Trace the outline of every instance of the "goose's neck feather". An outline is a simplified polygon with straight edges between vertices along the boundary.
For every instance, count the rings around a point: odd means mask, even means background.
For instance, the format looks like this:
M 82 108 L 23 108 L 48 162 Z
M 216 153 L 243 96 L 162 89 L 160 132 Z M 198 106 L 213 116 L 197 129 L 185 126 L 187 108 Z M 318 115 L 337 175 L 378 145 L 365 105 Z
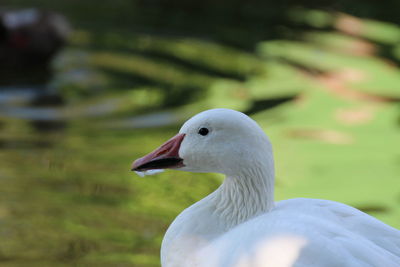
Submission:
M 252 168 L 243 171 L 239 174 L 234 176 L 227 176 L 222 184 L 214 193 L 211 201 L 214 201 L 215 209 L 214 213 L 226 224 L 227 229 L 231 228 L 251 218 L 263 213 L 270 211 L 274 206 L 274 178 L 271 169 L 265 170 L 262 168 Z
M 161 256 L 162 266 L 194 266 L 191 261 L 196 259 L 194 256 L 198 250 L 242 223 L 248 220 L 271 210 L 274 206 L 274 168 L 272 158 L 262 157 L 257 157 L 261 160 L 252 161 L 251 164 L 242 164 L 251 168 L 243 168 L 231 171 L 236 175 L 227 175 L 222 185 L 214 192 L 185 210 L 176 218 L 169 228 L 162 242 Z

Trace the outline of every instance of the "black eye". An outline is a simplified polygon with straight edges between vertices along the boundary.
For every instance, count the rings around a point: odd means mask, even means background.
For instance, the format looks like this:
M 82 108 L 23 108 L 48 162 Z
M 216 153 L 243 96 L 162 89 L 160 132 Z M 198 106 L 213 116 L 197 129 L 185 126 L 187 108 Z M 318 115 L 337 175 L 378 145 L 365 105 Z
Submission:
M 198 132 L 200 135 L 204 136 L 208 134 L 209 132 L 210 131 L 206 128 L 200 128 Z

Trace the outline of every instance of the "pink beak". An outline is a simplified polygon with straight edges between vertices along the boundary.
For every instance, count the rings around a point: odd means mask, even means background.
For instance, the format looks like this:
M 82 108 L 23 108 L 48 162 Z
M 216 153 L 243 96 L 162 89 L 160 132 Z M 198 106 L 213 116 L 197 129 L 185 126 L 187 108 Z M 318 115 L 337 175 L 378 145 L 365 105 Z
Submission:
M 131 171 L 143 171 L 155 169 L 175 168 L 184 167 L 183 159 L 179 157 L 179 151 L 181 143 L 186 135 L 184 134 L 178 134 L 172 138 L 155 150 L 147 155 L 134 161 L 131 167 Z

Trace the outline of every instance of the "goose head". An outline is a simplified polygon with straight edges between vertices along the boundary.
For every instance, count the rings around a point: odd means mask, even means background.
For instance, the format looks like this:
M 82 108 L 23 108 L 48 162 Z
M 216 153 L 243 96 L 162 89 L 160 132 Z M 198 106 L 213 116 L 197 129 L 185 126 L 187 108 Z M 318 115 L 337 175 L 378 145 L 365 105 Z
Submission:
M 227 109 L 213 109 L 199 113 L 187 121 L 181 128 L 178 134 L 149 154 L 133 162 L 132 166 L 132 170 L 141 171 L 170 168 L 184 171 L 199 172 L 211 172 L 220 173 L 230 176 L 235 176 L 246 170 L 254 168 L 259 168 L 263 166 L 269 169 L 273 172 L 272 148 L 268 138 L 256 122 L 241 112 Z

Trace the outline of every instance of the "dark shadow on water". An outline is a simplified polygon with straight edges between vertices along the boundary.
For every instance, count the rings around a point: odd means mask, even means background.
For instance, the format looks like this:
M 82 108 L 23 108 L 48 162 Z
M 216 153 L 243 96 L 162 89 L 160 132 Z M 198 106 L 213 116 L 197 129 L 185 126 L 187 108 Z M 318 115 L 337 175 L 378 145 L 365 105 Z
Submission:
M 251 115 L 261 111 L 273 108 L 285 103 L 289 101 L 295 100 L 295 96 L 290 96 L 288 97 L 281 97 L 273 98 L 262 100 L 258 100 L 254 101 L 252 107 L 251 107 L 243 113 L 250 115 Z
M 165 86 L 165 84 L 156 81 L 131 73 L 114 70 L 106 67 L 98 67 L 99 70 L 108 74 L 109 77 L 112 77 L 113 85 L 113 87 L 120 89 L 132 89 L 133 87 L 140 86 Z
M 297 69 L 313 75 L 320 75 L 328 73 L 328 71 L 324 71 L 320 69 L 296 62 L 284 58 L 280 58 L 280 62 L 281 61 Z
M 59 131 L 64 130 L 67 126 L 67 122 L 62 120 L 33 120 L 29 122 L 33 128 L 39 132 Z M 59 107 L 65 104 L 65 100 L 63 99 L 61 95 L 54 93 L 50 94 L 44 94 L 39 96 L 32 101 L 31 106 L 36 107 Z
M 48 121 L 34 120 L 30 122 L 33 128 L 39 132 L 44 132 L 59 131 L 63 130 L 67 128 L 68 124 L 66 121 Z
M 46 94 L 40 95 L 34 99 L 33 100 L 31 104 L 33 106 L 59 106 L 65 104 L 65 100 L 63 99 L 61 95 L 54 93 L 52 94 Z
M 52 76 L 52 72 L 47 65 L 41 65 L 37 66 L 32 66 L 34 67 L 28 66 L 23 67 L 5 66 L 0 66 L 0 86 L 27 86 L 25 85 L 34 86 L 40 86 L 49 82 Z
M 10 140 L 0 139 L 0 149 L 35 149 L 48 148 L 53 146 L 52 142 L 44 140 L 45 139 L 39 140 L 16 140 L 18 139 Z
M 219 70 L 215 68 L 210 67 L 200 63 L 195 60 L 188 60 L 182 59 L 170 53 L 165 53 L 153 51 L 148 51 L 146 52 L 128 48 L 124 47 L 118 47 L 118 45 L 112 49 L 107 49 L 109 52 L 114 51 L 119 53 L 123 52 L 134 55 L 143 56 L 150 60 L 161 61 L 165 63 L 176 65 L 184 69 L 189 71 L 198 72 L 209 76 L 223 78 L 233 79 L 241 81 L 247 80 L 245 74 L 241 74 L 233 72 Z M 92 51 L 96 49 L 95 47 L 91 47 Z M 208 53 L 205 50 L 204 53 Z
M 391 210 L 387 207 L 382 205 L 375 204 L 377 205 L 373 205 L 357 206 L 356 208 L 366 213 L 386 213 L 390 211 Z
M 196 62 L 191 62 L 181 59 L 170 54 L 169 55 L 155 52 L 149 52 L 145 53 L 138 51 L 131 51 L 129 52 L 134 52 L 139 55 L 143 55 L 151 59 L 167 61 L 167 62 L 179 65 L 186 69 L 191 71 L 200 72 L 203 74 L 216 77 L 223 78 L 233 79 L 241 81 L 245 81 L 247 76 L 238 74 L 239 73 L 226 72 L 209 67 L 199 64 L 194 63 Z

